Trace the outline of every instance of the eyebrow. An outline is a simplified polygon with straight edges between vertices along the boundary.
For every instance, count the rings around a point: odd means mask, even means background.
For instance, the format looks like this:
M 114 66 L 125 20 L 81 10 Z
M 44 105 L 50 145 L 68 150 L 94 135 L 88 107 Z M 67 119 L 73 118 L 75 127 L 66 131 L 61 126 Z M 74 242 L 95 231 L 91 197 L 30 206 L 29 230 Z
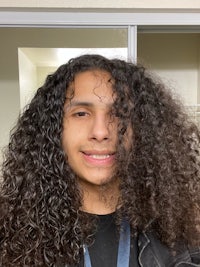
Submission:
M 66 104 L 66 107 L 70 107 L 83 106 L 87 107 L 92 106 L 93 106 L 93 104 L 89 102 L 81 101 L 72 101 L 74 100 L 70 101 Z
M 77 107 L 81 106 L 86 107 L 94 107 L 94 104 L 90 102 L 82 101 L 72 101 L 74 100 L 70 101 L 66 104 L 66 108 Z M 113 106 L 113 102 L 112 104 L 107 104 L 106 106 L 110 108 Z

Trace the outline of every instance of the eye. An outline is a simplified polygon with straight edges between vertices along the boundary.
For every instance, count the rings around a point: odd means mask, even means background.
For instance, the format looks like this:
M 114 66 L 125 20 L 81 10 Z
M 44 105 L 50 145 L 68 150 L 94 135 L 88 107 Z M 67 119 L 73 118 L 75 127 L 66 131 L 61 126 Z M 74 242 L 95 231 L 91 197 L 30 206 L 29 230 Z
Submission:
M 75 117 L 82 117 L 90 115 L 86 112 L 84 111 L 80 111 L 73 114 Z

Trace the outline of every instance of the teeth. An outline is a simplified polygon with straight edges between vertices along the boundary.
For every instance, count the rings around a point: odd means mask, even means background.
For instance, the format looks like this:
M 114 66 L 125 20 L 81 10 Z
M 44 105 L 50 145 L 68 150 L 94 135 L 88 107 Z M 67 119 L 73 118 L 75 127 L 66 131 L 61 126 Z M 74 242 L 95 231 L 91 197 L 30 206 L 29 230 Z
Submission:
M 110 155 L 91 155 L 89 156 L 95 159 L 106 159 L 110 157 Z

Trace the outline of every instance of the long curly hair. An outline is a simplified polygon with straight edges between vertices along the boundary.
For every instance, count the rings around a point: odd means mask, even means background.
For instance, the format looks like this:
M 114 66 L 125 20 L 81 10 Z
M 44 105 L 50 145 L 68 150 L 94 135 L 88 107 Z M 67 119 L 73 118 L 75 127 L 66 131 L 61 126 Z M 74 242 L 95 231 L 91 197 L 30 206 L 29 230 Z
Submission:
M 116 174 L 120 176 L 120 200 L 116 211 L 119 219 L 123 216 L 128 219 L 134 232 L 138 232 L 153 229 L 164 243 L 170 246 L 181 239 L 188 244 L 199 244 L 200 236 L 200 179 L 199 170 L 200 166 L 199 143 L 200 137 L 198 128 L 188 118 L 180 104 L 175 101 L 167 89 L 149 74 L 144 67 L 117 59 L 110 60 L 98 55 L 85 55 L 71 60 L 67 64 L 63 65 L 53 74 L 48 76 L 43 86 L 39 88 L 35 96 L 20 118 L 12 134 L 3 165 L 3 174 L 0 192 L 0 266 L 14 267 L 65 266 L 65 264 L 75 264 L 79 261 L 82 254 L 83 243 L 91 242 L 95 222 L 88 219 L 87 215 L 80 211 L 82 200 L 82 195 L 75 175 L 68 164 L 62 145 L 63 117 L 63 107 L 65 102 L 67 89 L 77 73 L 97 69 L 109 72 L 113 79 L 113 90 L 117 97 L 114 104 L 114 111 L 119 118 L 118 133 L 118 152 Z M 124 144 L 124 137 L 127 129 L 131 129 L 130 148 L 128 152 Z

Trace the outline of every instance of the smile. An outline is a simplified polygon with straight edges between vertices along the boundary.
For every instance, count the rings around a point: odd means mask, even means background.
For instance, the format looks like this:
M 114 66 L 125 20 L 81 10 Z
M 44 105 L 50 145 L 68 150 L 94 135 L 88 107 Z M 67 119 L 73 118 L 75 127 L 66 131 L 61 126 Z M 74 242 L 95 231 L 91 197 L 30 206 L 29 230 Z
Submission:
M 106 159 L 110 157 L 112 155 L 107 154 L 109 155 L 88 155 L 91 157 L 95 159 Z
M 113 164 L 115 160 L 115 153 L 109 152 L 90 152 L 86 151 L 88 152 L 81 152 L 84 154 L 82 154 L 85 161 L 89 164 L 97 166 L 101 165 L 102 166 L 109 166 Z

